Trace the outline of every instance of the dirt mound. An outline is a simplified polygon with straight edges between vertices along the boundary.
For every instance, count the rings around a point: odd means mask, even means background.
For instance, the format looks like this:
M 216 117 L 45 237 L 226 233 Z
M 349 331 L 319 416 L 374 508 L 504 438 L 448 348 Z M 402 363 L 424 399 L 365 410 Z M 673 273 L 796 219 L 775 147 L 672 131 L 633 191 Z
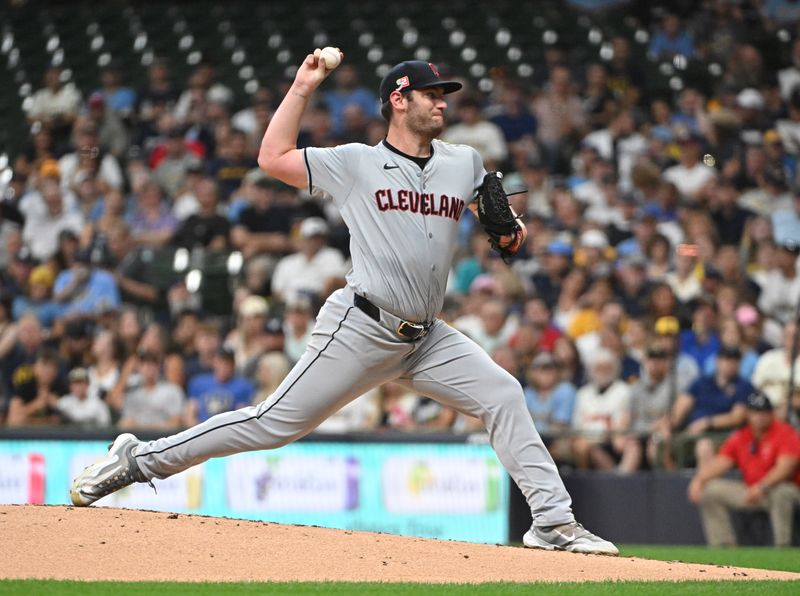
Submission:
M 45 578 L 85 580 L 158 581 L 346 581 L 437 582 L 657 580 L 764 579 L 800 579 L 800 574 L 706 565 L 545 552 L 519 548 L 413 538 L 390 535 L 133 510 L 47 506 L 0 506 L 0 534 L 7 545 L 0 560 L 0 578 Z

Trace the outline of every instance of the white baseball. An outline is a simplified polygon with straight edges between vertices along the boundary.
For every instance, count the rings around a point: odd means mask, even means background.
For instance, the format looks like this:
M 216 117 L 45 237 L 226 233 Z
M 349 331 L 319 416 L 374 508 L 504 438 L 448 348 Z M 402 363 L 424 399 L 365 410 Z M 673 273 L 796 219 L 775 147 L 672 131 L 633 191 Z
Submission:
M 324 63 L 327 70 L 334 70 L 341 62 L 341 55 L 339 50 L 333 47 L 326 47 L 321 50 L 319 57 Z

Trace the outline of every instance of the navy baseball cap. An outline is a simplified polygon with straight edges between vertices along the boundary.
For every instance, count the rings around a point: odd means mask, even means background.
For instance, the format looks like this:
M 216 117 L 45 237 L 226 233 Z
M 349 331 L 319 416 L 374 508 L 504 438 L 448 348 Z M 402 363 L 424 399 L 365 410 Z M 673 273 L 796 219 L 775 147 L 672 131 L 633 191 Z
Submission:
M 431 63 L 419 60 L 409 60 L 396 65 L 388 72 L 381 82 L 379 92 L 381 103 L 388 102 L 391 92 L 436 87 L 442 87 L 445 94 L 451 93 L 460 90 L 463 85 L 459 82 L 442 80 L 436 66 Z
M 754 411 L 772 411 L 773 407 L 769 397 L 763 392 L 757 390 L 750 394 L 747 399 L 747 408 Z

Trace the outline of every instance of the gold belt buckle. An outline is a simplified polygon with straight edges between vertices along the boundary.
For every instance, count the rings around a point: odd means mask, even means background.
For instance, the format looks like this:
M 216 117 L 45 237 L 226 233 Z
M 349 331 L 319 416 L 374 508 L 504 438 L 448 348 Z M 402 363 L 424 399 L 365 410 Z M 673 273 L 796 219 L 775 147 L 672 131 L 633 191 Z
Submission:
M 401 321 L 401 322 L 396 331 L 398 335 L 411 339 L 416 339 L 422 336 L 425 331 L 425 326 L 413 323 L 406 321 Z M 417 333 L 412 336 L 405 333 L 406 329 L 412 330 Z

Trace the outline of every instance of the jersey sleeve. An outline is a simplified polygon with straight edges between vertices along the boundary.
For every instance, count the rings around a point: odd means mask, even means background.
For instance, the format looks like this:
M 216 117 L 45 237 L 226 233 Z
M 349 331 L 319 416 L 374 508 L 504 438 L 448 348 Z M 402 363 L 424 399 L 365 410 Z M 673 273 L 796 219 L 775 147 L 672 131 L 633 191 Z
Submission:
M 484 167 L 482 158 L 478 152 L 474 149 L 470 148 L 473 165 L 473 195 L 470 200 L 474 199 L 476 190 L 480 187 L 487 172 Z
M 309 192 L 313 194 L 317 191 L 321 190 L 331 195 L 338 206 L 344 204 L 354 184 L 359 168 L 363 145 L 352 143 L 330 148 L 323 148 L 309 147 L 304 150 L 304 157 L 308 178 Z

